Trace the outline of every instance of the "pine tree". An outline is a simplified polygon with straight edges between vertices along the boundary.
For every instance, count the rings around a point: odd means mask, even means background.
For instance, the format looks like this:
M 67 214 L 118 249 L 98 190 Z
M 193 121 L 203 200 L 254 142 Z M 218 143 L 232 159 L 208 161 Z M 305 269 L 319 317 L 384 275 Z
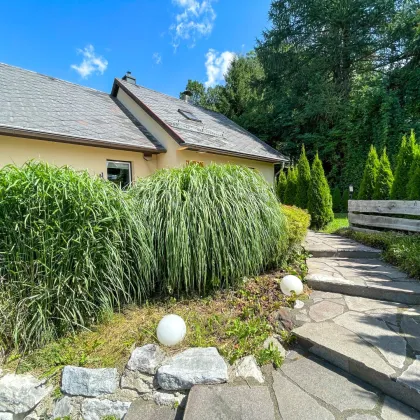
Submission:
M 308 160 L 306 156 L 305 149 L 304 145 L 302 145 L 301 155 L 300 156 L 297 167 L 298 168 L 297 187 L 296 205 L 303 209 L 307 209 L 308 203 L 308 192 L 310 183 L 311 175 L 310 166 Z
M 342 211 L 346 213 L 348 212 L 348 207 L 349 195 L 349 191 L 350 190 L 346 189 L 343 194 L 342 201 Z
M 409 140 L 404 135 L 403 137 L 400 149 L 397 158 L 397 165 L 395 173 L 395 177 L 391 193 L 391 199 L 398 200 L 403 200 L 408 198 L 408 191 L 409 177 L 412 163 L 414 158 L 416 146 L 416 141 L 414 131 L 412 131 Z
M 340 188 L 337 186 L 336 186 L 333 191 L 332 199 L 333 201 L 333 209 L 334 213 L 340 213 L 342 206 L 342 200 Z
M 296 168 L 291 167 L 288 172 L 287 177 L 287 184 L 285 192 L 284 203 L 290 205 L 294 205 L 296 204 L 297 182 L 297 172 L 298 172 Z
M 373 197 L 379 165 L 379 161 L 377 153 L 375 147 L 371 145 L 367 160 L 365 166 L 363 175 L 358 196 L 358 200 L 371 200 Z
M 308 209 L 311 216 L 312 226 L 317 229 L 322 228 L 334 219 L 334 214 L 332 208 L 332 199 L 330 190 L 324 171 L 321 160 L 317 154 L 312 165 L 311 180 L 309 191 L 308 204 Z
M 389 200 L 391 195 L 392 185 L 393 187 L 394 178 L 389 160 L 386 151 L 385 147 L 381 156 L 373 197 L 373 199 L 378 200 Z
M 282 169 L 279 174 L 276 186 L 276 192 L 277 196 L 281 203 L 284 203 L 285 196 L 285 192 L 287 185 L 287 180 L 285 172 Z

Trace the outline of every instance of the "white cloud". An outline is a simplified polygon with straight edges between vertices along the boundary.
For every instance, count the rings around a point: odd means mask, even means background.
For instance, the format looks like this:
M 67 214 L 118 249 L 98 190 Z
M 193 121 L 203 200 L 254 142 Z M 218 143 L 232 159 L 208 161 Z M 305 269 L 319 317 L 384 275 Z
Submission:
M 224 77 L 228 70 L 231 64 L 235 57 L 235 53 L 227 51 L 220 53 L 213 49 L 210 49 L 206 55 L 206 60 L 205 64 L 207 76 L 207 80 L 205 83 L 206 88 L 213 87 L 218 84 L 224 81 Z
M 95 73 L 99 74 L 103 74 L 107 68 L 108 64 L 108 61 L 102 57 L 96 55 L 94 49 L 93 45 L 89 44 L 82 50 L 78 48 L 77 53 L 83 55 L 83 61 L 78 65 L 75 64 L 71 65 L 71 68 L 78 72 L 82 78 L 86 78 Z
M 187 40 L 190 47 L 194 47 L 198 39 L 204 36 L 208 36 L 212 31 L 216 17 L 216 14 L 212 6 L 213 0 L 172 0 L 173 3 L 180 8 L 182 8 L 182 12 L 176 15 L 176 22 L 170 26 L 170 31 L 173 37 L 172 45 L 177 48 L 182 40 Z
M 162 63 L 162 57 L 160 53 L 155 52 L 152 57 L 155 63 L 156 64 L 158 65 Z

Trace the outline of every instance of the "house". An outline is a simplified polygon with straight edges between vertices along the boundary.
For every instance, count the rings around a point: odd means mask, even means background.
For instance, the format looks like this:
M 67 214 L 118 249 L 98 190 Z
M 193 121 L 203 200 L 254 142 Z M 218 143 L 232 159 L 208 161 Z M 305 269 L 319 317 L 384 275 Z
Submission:
M 221 114 L 188 103 L 188 95 L 184 101 L 137 85 L 135 79 L 129 72 L 122 78 L 116 78 L 110 94 L 4 64 L 0 64 L 0 167 L 12 163 L 20 165 L 31 159 L 45 161 L 57 165 L 69 165 L 77 169 L 86 169 L 93 174 L 97 174 L 124 186 L 137 178 L 146 176 L 161 168 L 179 167 L 194 162 L 205 165 L 211 162 L 239 164 L 258 170 L 269 183 L 274 181 L 274 164 L 288 161 L 281 154 Z

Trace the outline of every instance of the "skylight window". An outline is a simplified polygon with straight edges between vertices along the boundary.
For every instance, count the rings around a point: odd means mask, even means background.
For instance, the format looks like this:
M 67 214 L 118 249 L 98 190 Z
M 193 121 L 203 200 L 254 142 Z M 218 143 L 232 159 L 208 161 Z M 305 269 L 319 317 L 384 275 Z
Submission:
M 177 111 L 182 115 L 189 120 L 197 122 L 201 122 L 201 120 L 195 116 L 192 112 L 180 109 Z

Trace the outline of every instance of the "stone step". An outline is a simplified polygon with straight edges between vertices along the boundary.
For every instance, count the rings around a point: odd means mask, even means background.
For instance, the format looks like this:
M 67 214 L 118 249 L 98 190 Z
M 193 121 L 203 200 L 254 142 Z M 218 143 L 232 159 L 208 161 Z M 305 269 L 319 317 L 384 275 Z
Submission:
M 314 257 L 336 257 L 359 258 L 375 258 L 380 255 L 381 251 L 361 244 L 350 239 L 337 235 L 320 233 L 309 231 L 303 245 L 307 252 Z
M 312 289 L 317 290 L 375 299 L 398 302 L 413 305 L 420 305 L 420 281 L 411 278 L 394 267 L 383 262 L 377 259 L 368 259 L 342 258 L 332 257 L 330 258 L 311 258 L 307 260 L 309 273 L 306 277 L 307 283 Z

